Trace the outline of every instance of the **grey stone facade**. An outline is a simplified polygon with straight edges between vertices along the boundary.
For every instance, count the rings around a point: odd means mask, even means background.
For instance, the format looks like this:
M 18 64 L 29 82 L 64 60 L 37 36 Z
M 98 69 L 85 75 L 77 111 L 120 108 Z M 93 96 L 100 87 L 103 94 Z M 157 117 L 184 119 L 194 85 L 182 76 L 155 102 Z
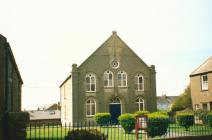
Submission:
M 140 59 L 119 37 L 115 31 L 97 50 L 78 67 L 76 64 L 73 64 L 71 73 L 66 80 L 62 83 L 60 87 L 61 91 L 61 119 L 62 123 L 67 122 L 83 121 L 92 119 L 93 115 L 89 115 L 88 108 L 86 105 L 88 100 L 91 99 L 95 101 L 95 113 L 100 112 L 111 112 L 112 108 L 111 105 L 120 104 L 120 113 L 133 113 L 137 111 L 137 107 L 136 100 L 139 98 L 143 99 L 144 103 L 141 110 L 147 110 L 151 112 L 156 111 L 156 74 L 154 65 L 149 66 Z M 96 86 L 91 85 L 90 89 L 96 89 L 93 91 L 87 91 L 86 75 L 90 74 L 95 77 L 95 82 Z M 105 72 L 112 72 L 112 78 L 110 86 L 105 86 Z M 143 84 L 141 90 L 136 90 L 138 85 L 135 81 L 137 75 L 141 75 L 142 77 L 139 84 Z M 122 78 L 120 75 L 124 73 L 126 74 Z M 115 99 L 120 100 L 115 104 Z M 123 86 L 119 85 L 123 84 Z

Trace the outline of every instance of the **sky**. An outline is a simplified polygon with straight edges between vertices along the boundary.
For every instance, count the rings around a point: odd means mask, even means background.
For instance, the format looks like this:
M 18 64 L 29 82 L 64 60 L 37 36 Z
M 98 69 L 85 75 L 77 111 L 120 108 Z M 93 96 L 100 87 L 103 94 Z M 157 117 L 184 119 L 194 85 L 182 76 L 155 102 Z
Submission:
M 0 12 L 0 33 L 6 37 L 11 46 L 13 52 L 24 83 L 22 90 L 22 109 L 36 109 L 47 104 L 58 102 L 60 99 L 60 93 L 59 86 L 70 73 L 72 64 L 76 63 L 79 65 L 88 57 L 111 35 L 114 29 L 117 33 L 132 50 L 145 62 L 149 65 L 155 64 L 157 73 L 156 77 L 157 89 L 157 95 L 179 95 L 189 83 L 189 74 L 208 58 L 212 55 L 212 0 L 88 0 L 0 0 L 1 5 Z

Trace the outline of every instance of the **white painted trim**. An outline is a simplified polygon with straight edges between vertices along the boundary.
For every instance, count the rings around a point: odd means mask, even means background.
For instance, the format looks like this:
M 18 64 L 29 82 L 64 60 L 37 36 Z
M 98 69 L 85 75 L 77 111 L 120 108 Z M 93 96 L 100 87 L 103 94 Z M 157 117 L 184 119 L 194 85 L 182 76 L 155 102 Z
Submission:
M 208 90 L 208 75 L 202 75 L 201 78 L 201 89 L 204 90 Z M 202 78 L 207 77 L 207 81 L 203 81 L 205 80 Z

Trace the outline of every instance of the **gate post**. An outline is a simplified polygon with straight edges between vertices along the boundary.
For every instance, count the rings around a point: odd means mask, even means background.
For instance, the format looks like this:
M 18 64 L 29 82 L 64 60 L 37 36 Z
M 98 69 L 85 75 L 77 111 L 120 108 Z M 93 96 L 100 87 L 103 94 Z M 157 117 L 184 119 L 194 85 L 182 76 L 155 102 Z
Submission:
M 139 140 L 139 130 L 143 131 L 142 132 L 142 139 L 144 137 L 146 140 L 148 136 L 148 132 L 147 128 L 148 130 L 147 120 L 147 116 L 146 115 L 142 115 L 140 116 L 136 116 L 136 118 L 135 122 L 136 120 L 135 124 L 136 136 L 136 140 Z

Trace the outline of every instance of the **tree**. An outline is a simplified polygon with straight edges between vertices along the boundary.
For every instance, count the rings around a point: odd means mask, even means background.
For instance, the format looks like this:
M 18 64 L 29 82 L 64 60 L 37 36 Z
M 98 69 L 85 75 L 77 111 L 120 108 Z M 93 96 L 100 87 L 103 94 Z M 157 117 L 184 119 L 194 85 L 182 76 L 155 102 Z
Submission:
M 190 86 L 187 86 L 182 94 L 174 100 L 171 108 L 172 111 L 178 111 L 186 109 L 192 109 L 191 93 Z

